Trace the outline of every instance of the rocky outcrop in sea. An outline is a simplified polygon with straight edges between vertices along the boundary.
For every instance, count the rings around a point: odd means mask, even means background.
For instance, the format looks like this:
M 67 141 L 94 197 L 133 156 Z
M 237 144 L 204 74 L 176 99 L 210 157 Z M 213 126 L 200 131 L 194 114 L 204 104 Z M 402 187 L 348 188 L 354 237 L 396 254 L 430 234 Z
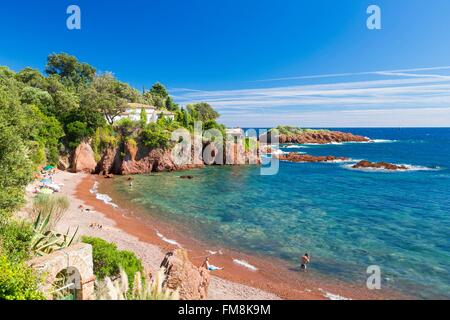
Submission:
M 305 154 L 301 154 L 292 152 L 286 155 L 281 155 L 277 156 L 279 160 L 285 161 L 296 162 L 327 162 L 346 161 L 350 159 L 345 157 L 325 156 L 316 156 Z

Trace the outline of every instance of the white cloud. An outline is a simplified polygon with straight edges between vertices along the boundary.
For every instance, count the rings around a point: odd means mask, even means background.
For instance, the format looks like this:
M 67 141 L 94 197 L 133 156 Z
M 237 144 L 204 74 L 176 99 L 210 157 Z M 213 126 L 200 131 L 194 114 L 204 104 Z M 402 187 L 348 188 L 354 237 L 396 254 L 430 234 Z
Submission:
M 269 118 L 272 125 L 286 123 L 294 119 L 303 120 L 308 119 L 308 124 L 298 123 L 303 125 L 316 126 L 392 126 L 450 126 L 450 75 L 440 74 L 424 74 L 420 71 L 446 70 L 450 67 L 436 67 L 359 73 L 350 73 L 334 75 L 304 76 L 300 79 L 311 79 L 315 77 L 339 77 L 360 75 L 382 76 L 386 79 L 376 79 L 360 81 L 335 82 L 322 84 L 309 84 L 242 89 L 205 91 L 199 90 L 183 89 L 177 91 L 176 100 L 182 104 L 199 101 L 205 101 L 211 104 L 223 115 L 221 120 L 229 125 L 254 126 L 267 126 Z

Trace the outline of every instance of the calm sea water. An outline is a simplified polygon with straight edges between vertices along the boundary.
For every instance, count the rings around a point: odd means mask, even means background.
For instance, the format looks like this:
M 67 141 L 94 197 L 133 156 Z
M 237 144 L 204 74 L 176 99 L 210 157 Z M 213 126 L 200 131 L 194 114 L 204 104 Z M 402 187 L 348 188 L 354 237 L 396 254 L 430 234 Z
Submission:
M 114 180 L 113 188 L 127 199 L 141 206 L 159 218 L 187 225 L 196 237 L 209 242 L 214 247 L 227 247 L 250 253 L 280 258 L 297 265 L 299 255 L 309 251 L 313 259 L 312 268 L 320 273 L 351 281 L 366 281 L 366 268 L 370 265 L 379 265 L 382 273 L 382 285 L 406 292 L 420 298 L 450 298 L 450 129 L 346 129 L 342 130 L 378 139 L 378 143 L 329 145 L 312 145 L 281 148 L 285 151 L 305 152 L 315 155 L 331 155 L 411 165 L 413 170 L 406 172 L 357 171 L 342 163 L 313 164 L 281 162 L 278 175 L 261 177 L 257 166 L 237 167 L 210 167 L 185 173 L 196 176 L 191 180 L 179 179 L 180 172 L 135 177 L 133 188 L 129 188 L 124 178 Z

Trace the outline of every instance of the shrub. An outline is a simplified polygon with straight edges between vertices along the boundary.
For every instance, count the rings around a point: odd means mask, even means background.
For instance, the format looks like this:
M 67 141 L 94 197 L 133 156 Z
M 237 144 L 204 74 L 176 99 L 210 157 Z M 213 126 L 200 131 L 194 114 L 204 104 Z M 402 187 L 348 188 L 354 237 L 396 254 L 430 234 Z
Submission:
M 123 118 L 114 123 L 114 128 L 120 132 L 123 136 L 127 136 L 132 134 L 139 125 L 139 123 L 132 120 L 128 118 Z
M 152 123 L 146 129 L 142 130 L 141 135 L 142 141 L 145 146 L 149 148 L 166 148 L 169 146 L 170 136 L 169 132 L 165 130 L 156 124 Z
M 101 158 L 101 152 L 108 148 L 116 148 L 120 140 L 120 136 L 116 134 L 111 126 L 107 126 L 98 128 L 97 129 L 92 137 L 91 145 L 94 152 L 95 160 L 98 162 Z
M 38 286 L 39 284 L 38 279 L 31 268 L 27 267 L 24 263 L 16 263 L 9 261 L 5 255 L 0 255 L 0 300 L 44 300 L 45 298 L 42 292 L 38 291 Z
M 0 244 L 2 252 L 11 262 L 20 262 L 25 260 L 29 257 L 31 240 L 33 233 L 31 225 L 25 223 L 21 223 L 14 221 L 10 221 L 7 223 L 0 223 Z
M 82 242 L 87 243 L 92 245 L 93 251 L 94 273 L 98 279 L 102 280 L 106 277 L 116 278 L 116 277 L 120 276 L 120 268 L 123 268 L 130 279 L 134 279 L 135 272 L 142 272 L 143 270 L 142 262 L 133 252 L 124 250 L 118 250 L 116 244 L 108 242 L 100 238 L 90 237 L 82 237 Z
M 89 136 L 89 131 L 85 123 L 79 121 L 75 121 L 68 124 L 67 123 L 66 130 L 66 137 L 68 141 L 69 145 L 69 148 L 74 149 L 80 144 L 82 140 Z
M 134 148 L 136 148 L 138 145 L 135 139 L 131 137 L 128 137 L 126 140 L 126 144 L 131 147 Z
M 38 194 L 33 200 L 33 212 L 35 219 L 39 214 L 49 216 L 49 220 L 46 231 L 54 228 L 57 223 L 68 209 L 70 204 L 68 198 L 65 196 Z

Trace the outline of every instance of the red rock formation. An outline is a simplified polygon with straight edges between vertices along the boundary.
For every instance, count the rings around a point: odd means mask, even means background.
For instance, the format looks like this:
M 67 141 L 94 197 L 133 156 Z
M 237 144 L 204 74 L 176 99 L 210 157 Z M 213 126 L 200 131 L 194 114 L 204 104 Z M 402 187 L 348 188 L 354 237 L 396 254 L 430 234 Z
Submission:
M 69 157 L 65 156 L 61 156 L 58 161 L 57 168 L 62 171 L 65 171 L 69 169 L 70 167 L 70 161 Z
M 299 134 L 290 135 L 280 134 L 279 137 L 279 143 L 284 144 L 288 143 L 305 144 L 309 143 L 320 144 L 336 143 L 349 142 L 369 142 L 370 140 L 368 138 L 350 133 L 342 132 L 338 131 L 316 130 L 318 131 L 306 131 Z
M 119 173 L 123 175 L 136 174 L 141 174 L 153 172 L 183 170 L 202 167 L 204 166 L 203 162 L 191 163 L 193 162 L 179 163 L 174 159 L 172 150 L 159 148 L 150 150 L 144 147 L 141 147 L 136 150 L 134 149 L 131 150 L 127 148 L 125 153 L 125 157 L 121 165 Z
M 377 169 L 394 170 L 408 170 L 407 166 L 393 164 L 384 162 L 378 162 L 376 163 L 365 160 L 363 160 L 352 166 L 352 168 L 373 168 Z
M 279 160 L 281 160 L 293 162 L 321 162 L 340 161 L 344 161 L 349 159 L 344 157 L 326 156 L 314 156 L 306 154 L 292 153 L 290 153 L 286 155 L 282 155 L 278 156 Z
M 101 159 L 98 163 L 96 169 L 96 173 L 106 175 L 116 171 L 114 167 L 117 167 L 116 163 L 118 162 L 118 152 L 117 148 L 113 148 L 111 147 L 104 150 Z
M 194 146 L 191 146 L 190 157 L 182 161 L 183 155 L 190 153 L 182 146 L 177 149 L 163 149 L 159 148 L 153 149 L 149 149 L 142 145 L 136 146 L 132 144 L 125 143 L 123 152 L 118 148 L 109 148 L 104 151 L 95 171 L 96 173 L 106 175 L 111 173 L 124 175 L 143 174 L 154 172 L 184 170 L 204 167 L 205 164 L 230 164 L 235 165 L 256 164 L 260 163 L 259 155 L 254 152 L 244 151 L 243 145 L 239 144 L 227 144 L 227 150 L 230 150 L 230 155 L 225 156 L 213 144 L 205 143 L 200 150 L 194 150 Z M 203 157 L 207 152 L 211 152 L 212 157 L 208 163 Z M 218 156 L 223 158 L 218 161 Z
M 76 149 L 73 154 L 72 159 L 72 164 L 71 168 L 73 172 L 81 172 L 92 173 L 95 171 L 97 164 L 94 157 L 94 153 L 89 143 L 83 141 Z
M 209 271 L 204 268 L 194 266 L 188 259 L 187 251 L 183 249 L 177 249 L 172 252 L 169 252 L 161 263 L 161 267 L 165 267 L 165 272 L 166 278 L 163 284 L 164 287 L 173 290 L 179 290 L 180 298 L 182 300 L 203 300 L 207 298 L 209 284 L 210 282 L 210 276 Z

